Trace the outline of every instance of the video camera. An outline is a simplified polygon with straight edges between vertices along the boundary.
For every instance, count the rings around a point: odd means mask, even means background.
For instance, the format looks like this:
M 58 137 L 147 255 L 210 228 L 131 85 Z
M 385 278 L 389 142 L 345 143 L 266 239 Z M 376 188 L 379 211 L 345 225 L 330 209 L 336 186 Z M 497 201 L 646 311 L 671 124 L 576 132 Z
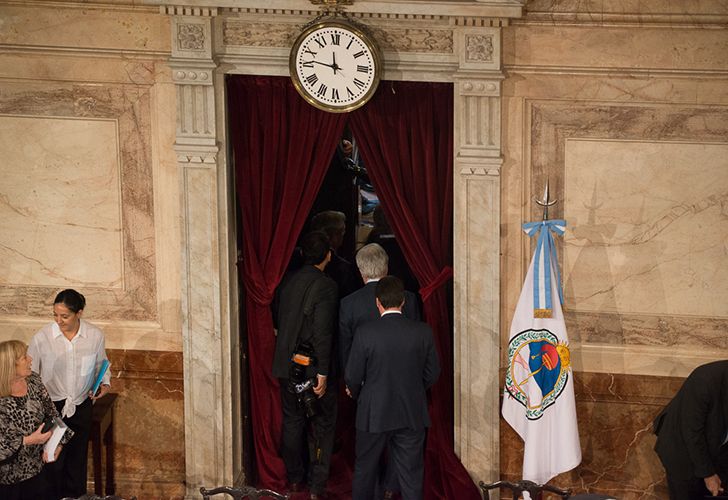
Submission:
M 317 365 L 313 347 L 309 342 L 301 342 L 292 355 L 287 388 L 289 392 L 296 395 L 298 403 L 303 406 L 306 416 L 310 418 L 316 416 L 319 412 L 319 404 L 317 396 L 313 391 L 313 387 L 317 385 L 317 380 L 315 376 L 311 377 L 307 376 L 307 368 Z

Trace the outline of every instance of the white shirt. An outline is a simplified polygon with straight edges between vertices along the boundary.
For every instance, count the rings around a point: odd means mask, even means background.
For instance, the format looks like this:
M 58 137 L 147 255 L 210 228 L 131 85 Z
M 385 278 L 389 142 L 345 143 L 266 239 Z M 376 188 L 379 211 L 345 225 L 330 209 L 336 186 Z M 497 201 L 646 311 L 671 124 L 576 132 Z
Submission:
M 36 333 L 29 344 L 28 353 L 32 358 L 32 370 L 40 374 L 50 396 L 53 401 L 66 400 L 61 415 L 68 418 L 75 413 L 76 406 L 84 402 L 93 385 L 101 364 L 106 359 L 104 335 L 98 327 L 81 319 L 79 330 L 71 341 L 65 337 L 55 322 L 47 324 Z M 107 371 L 102 380 L 103 384 L 110 384 L 110 373 Z

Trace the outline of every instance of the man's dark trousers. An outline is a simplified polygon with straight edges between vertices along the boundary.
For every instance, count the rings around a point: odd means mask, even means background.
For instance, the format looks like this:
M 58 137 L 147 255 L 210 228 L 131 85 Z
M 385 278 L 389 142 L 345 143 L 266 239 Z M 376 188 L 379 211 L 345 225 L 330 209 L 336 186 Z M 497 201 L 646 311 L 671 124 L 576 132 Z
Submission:
M 303 405 L 298 402 L 297 396 L 287 390 L 288 379 L 279 379 L 283 415 L 280 454 L 285 464 L 289 483 L 304 483 L 306 470 L 304 460 L 308 422 Z M 309 483 L 311 493 L 323 494 L 329 474 L 329 469 L 334 440 L 334 433 L 336 421 L 338 384 L 334 381 L 329 381 L 324 395 L 318 399 L 320 413 L 312 418 L 314 445 L 316 452 L 311 455 L 311 462 L 309 466 Z
M 354 500 L 370 500 L 374 497 L 374 486 L 378 472 L 379 460 L 385 445 L 389 452 L 389 460 L 393 462 L 403 500 L 419 500 L 423 498 L 423 475 L 424 471 L 423 450 L 426 432 L 424 428 L 419 430 L 401 429 L 378 433 L 373 433 L 357 430 L 356 441 L 356 456 L 357 464 L 353 481 Z

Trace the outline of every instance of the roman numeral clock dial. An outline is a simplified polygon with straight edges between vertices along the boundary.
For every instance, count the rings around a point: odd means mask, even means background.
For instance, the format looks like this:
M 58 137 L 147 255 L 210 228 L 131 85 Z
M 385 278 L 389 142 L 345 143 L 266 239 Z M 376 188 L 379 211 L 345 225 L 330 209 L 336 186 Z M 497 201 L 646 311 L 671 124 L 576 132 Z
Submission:
M 311 104 L 320 109 L 331 112 L 347 112 L 362 106 L 372 97 L 379 83 L 381 70 L 381 60 L 378 48 L 369 35 L 353 23 L 338 18 L 315 23 L 304 30 L 297 38 L 291 51 L 289 63 L 291 77 L 297 91 Z

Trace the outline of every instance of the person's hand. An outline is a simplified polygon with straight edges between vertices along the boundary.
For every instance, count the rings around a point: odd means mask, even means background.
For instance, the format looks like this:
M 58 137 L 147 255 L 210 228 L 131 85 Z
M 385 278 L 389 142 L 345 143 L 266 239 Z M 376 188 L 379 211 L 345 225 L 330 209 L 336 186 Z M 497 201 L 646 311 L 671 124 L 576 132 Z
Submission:
M 725 490 L 722 487 L 720 477 L 716 474 L 712 474 L 714 475 L 704 478 L 705 486 L 710 492 L 712 496 L 716 496 Z
M 90 390 L 89 392 L 89 396 L 92 401 L 94 401 L 101 398 L 106 394 L 108 393 L 110 389 L 110 385 L 106 384 L 102 384 L 99 388 L 98 393 L 99 394 L 95 395 Z
M 346 394 L 351 398 L 353 398 L 352 394 L 348 386 L 346 386 L 345 389 Z
M 325 394 L 327 383 L 327 377 L 324 375 L 317 374 L 317 385 L 313 387 L 314 393 L 320 398 Z
M 61 450 L 62 446 L 62 445 L 59 444 L 56 448 L 53 461 L 57 460 Z M 49 462 L 47 453 L 44 449 L 43 456 L 43 460 L 44 464 Z
M 50 430 L 45 433 L 42 432 L 43 424 L 42 422 L 39 427 L 31 434 L 23 437 L 23 445 L 34 445 L 43 444 L 52 436 L 52 431 Z

